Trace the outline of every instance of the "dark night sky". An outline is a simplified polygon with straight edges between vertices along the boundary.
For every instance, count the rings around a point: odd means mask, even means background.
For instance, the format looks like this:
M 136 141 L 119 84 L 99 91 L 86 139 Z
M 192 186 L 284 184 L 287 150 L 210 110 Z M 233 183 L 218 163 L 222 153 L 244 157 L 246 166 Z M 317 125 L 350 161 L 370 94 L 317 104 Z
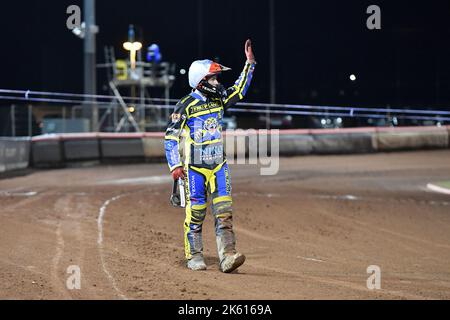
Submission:
M 450 107 L 450 1 L 275 1 L 276 71 L 277 103 L 374 106 Z M 126 40 L 128 25 L 132 23 L 142 28 L 144 46 L 155 42 L 160 45 L 164 60 L 177 63 L 177 69 L 188 68 L 192 61 L 199 58 L 220 58 L 220 62 L 234 69 L 231 73 L 223 75 L 222 82 L 229 85 L 238 75 L 245 60 L 243 45 L 247 38 L 252 38 L 258 65 L 247 101 L 258 102 L 269 102 L 269 0 L 203 1 L 203 18 L 202 37 L 198 35 L 199 1 L 146 1 L 142 0 L 116 1 L 97 0 L 97 23 L 101 29 L 97 39 L 98 63 L 103 62 L 103 45 L 115 45 L 117 58 L 127 56 L 120 44 Z M 82 5 L 82 1 L 69 0 L 47 1 L 6 1 L 2 2 L 2 18 L 0 22 L 2 74 L 0 88 L 40 90 L 81 93 L 83 88 L 83 42 L 66 29 L 66 7 L 71 4 Z M 371 31 L 366 28 L 366 8 L 371 4 L 380 5 L 382 13 L 382 30 Z M 171 95 L 177 98 L 188 92 L 187 77 L 179 74 Z M 103 71 L 99 72 L 98 93 L 104 94 L 101 81 Z M 351 82 L 348 76 L 356 73 L 357 81 Z

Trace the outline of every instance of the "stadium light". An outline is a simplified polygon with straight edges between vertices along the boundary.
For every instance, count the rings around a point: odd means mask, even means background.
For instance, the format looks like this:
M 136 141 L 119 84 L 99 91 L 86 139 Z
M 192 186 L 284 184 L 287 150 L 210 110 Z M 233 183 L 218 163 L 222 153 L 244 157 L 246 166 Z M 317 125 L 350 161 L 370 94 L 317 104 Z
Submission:
M 136 52 L 140 50 L 142 47 L 142 43 L 138 42 L 127 42 L 123 43 L 124 50 L 130 51 L 130 57 L 131 69 L 134 70 L 136 66 Z

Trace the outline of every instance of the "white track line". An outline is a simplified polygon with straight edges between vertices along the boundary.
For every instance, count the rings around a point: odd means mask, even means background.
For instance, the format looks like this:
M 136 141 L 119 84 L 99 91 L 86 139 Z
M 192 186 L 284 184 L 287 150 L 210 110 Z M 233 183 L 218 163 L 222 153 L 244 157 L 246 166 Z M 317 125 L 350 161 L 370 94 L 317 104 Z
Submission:
M 52 260 L 52 277 L 54 278 L 55 284 L 57 284 L 60 290 L 64 296 L 64 299 L 71 299 L 71 296 L 68 295 L 65 287 L 60 287 L 60 280 L 58 276 L 58 268 L 61 258 L 63 254 L 65 244 L 64 243 L 64 239 L 62 235 L 61 223 L 59 223 L 56 230 L 56 251 L 55 255 Z
M 433 191 L 450 195 L 450 189 L 446 188 L 440 187 L 436 185 L 429 183 L 428 185 L 427 183 L 427 188 Z
M 321 262 L 325 262 L 324 260 L 312 258 L 304 257 L 301 256 L 297 257 L 308 261 Z
M 97 220 L 98 228 L 98 239 L 97 243 L 99 247 L 99 250 L 101 262 L 103 270 L 107 276 L 116 292 L 122 299 L 127 300 L 129 299 L 121 292 L 121 290 L 117 287 L 115 279 L 113 277 L 107 269 L 105 265 L 103 254 L 103 220 L 106 210 L 107 206 L 112 202 L 124 196 L 124 194 L 121 195 L 117 196 L 116 196 L 106 201 L 102 206 L 99 211 L 99 215 Z
M 16 192 L 4 191 L 0 191 L 0 196 L 20 196 L 29 197 L 33 196 L 37 194 L 38 193 L 33 191 L 27 192 Z

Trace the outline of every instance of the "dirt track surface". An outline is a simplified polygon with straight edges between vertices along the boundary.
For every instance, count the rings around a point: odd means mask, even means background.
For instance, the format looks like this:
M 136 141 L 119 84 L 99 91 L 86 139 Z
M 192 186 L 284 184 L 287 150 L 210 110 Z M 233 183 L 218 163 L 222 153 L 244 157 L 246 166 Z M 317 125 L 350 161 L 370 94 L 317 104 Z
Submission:
M 260 176 L 258 167 L 247 165 L 231 165 L 234 206 L 234 220 L 238 249 L 247 256 L 247 262 L 234 274 L 219 273 L 212 218 L 209 210 L 204 226 L 204 242 L 208 271 L 196 272 L 185 269 L 183 257 L 183 210 L 171 207 L 168 202 L 172 183 L 165 164 L 131 164 L 39 171 L 26 175 L 0 180 L 0 299 L 450 299 L 450 196 L 426 190 L 426 184 L 432 181 L 450 180 L 450 151 L 424 151 L 386 154 L 338 156 L 312 156 L 281 159 L 279 174 L 272 176 Z M 381 267 L 381 290 L 369 290 L 366 285 L 369 264 Z M 78 265 L 81 271 L 81 290 L 68 290 L 66 286 L 69 265 Z

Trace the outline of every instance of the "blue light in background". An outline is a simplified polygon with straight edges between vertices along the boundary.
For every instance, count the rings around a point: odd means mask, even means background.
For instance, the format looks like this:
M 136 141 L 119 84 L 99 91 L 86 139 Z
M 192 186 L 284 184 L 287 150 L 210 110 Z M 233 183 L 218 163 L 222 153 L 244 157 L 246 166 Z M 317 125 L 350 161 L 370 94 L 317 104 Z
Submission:
M 159 46 L 157 44 L 153 44 L 148 47 L 147 56 L 147 61 L 149 62 L 153 62 L 158 63 L 161 61 L 162 57 Z

